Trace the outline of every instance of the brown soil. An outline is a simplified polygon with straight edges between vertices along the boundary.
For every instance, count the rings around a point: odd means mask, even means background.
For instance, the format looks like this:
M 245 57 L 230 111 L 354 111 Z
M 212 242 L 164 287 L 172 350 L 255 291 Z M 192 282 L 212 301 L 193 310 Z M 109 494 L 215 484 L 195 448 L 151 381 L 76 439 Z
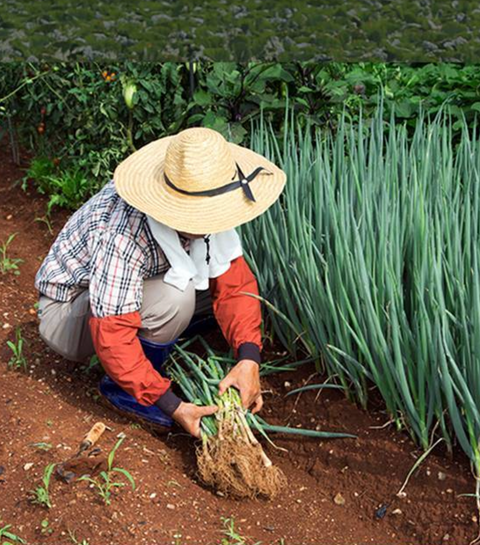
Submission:
M 333 391 L 284 397 L 289 389 L 320 380 L 313 367 L 303 366 L 299 371 L 279 374 L 263 382 L 265 402 L 263 417 L 275 423 L 357 433 L 358 439 L 320 440 L 277 437 L 276 441 L 287 453 L 266 447 L 266 452 L 288 477 L 287 492 L 273 500 L 232 500 L 214 494 L 195 479 L 195 442 L 179 429 L 164 437 L 155 436 L 99 404 L 95 386 L 101 373 L 98 369 L 86 372 L 48 350 L 37 335 L 37 320 L 33 307 L 38 297 L 33 285 L 34 275 L 53 240 L 44 223 L 33 221 L 45 211 L 45 199 L 31 191 L 26 194 L 15 183 L 24 173 L 12 163 L 8 149 L 0 150 L 0 242 L 10 233 L 19 232 L 11 248 L 11 256 L 23 259 L 20 275 L 0 275 L 0 519 L 30 544 L 50 543 L 60 545 L 72 543 L 68 531 L 73 531 L 80 542 L 85 538 L 90 545 L 122 545 L 128 543 L 155 545 L 179 544 L 216 545 L 222 541 L 222 517 L 235 519 L 235 527 L 248 544 L 323 545 L 468 544 L 477 534 L 475 503 L 471 497 L 459 497 L 475 489 L 468 463 L 459 452 L 450 460 L 438 446 L 410 480 L 404 500 L 394 497 L 419 453 L 409 437 L 384 424 L 388 419 L 377 402 L 367 414 Z M 116 465 L 128 470 L 138 484 L 134 492 L 129 485 L 116 489 L 110 506 L 105 506 L 87 482 L 66 483 L 56 477 L 51 480 L 52 509 L 48 510 L 28 501 L 29 491 L 37 485 L 48 462 L 61 462 L 74 455 L 83 436 L 98 419 L 110 428 L 98 442 L 105 455 L 113 447 L 120 432 L 127 436 L 116 455 Z M 15 327 L 19 325 L 26 340 L 27 372 L 8 370 L 7 365 L 11 355 L 5 341 L 13 339 Z M 54 214 L 53 228 L 56 235 L 70 213 L 61 211 Z M 379 505 L 390 502 L 386 515 L 380 521 L 374 517 Z M 53 446 L 46 452 L 31 445 L 42 441 Z M 49 527 L 42 532 L 42 522 L 47 518 Z

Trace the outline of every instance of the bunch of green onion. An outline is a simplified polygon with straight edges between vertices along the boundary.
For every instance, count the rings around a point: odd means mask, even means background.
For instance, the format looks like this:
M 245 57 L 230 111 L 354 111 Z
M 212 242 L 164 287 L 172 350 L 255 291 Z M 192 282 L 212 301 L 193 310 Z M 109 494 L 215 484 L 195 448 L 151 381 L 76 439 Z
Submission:
M 238 409 L 242 404 L 239 393 L 235 388 L 229 388 L 222 396 L 218 396 L 218 388 L 220 383 L 237 361 L 230 356 L 218 356 L 201 336 L 196 336 L 184 343 L 175 347 L 172 353 L 167 367 L 169 376 L 179 385 L 186 398 L 191 402 L 198 405 L 217 405 L 222 409 L 221 414 L 231 414 L 233 410 L 242 415 L 237 417 L 259 432 L 269 441 L 267 432 L 294 434 L 325 439 L 332 438 L 351 438 L 356 436 L 341 432 L 331 432 L 281 426 L 268 424 L 263 418 L 248 411 Z M 290 371 L 305 363 L 312 362 L 311 358 L 287 364 L 285 362 L 290 356 L 286 356 L 277 360 L 272 360 L 261 365 L 260 372 L 261 377 L 283 371 Z M 202 418 L 201 427 L 204 435 L 209 436 L 218 435 L 218 413 L 213 415 Z M 196 341 L 200 342 L 206 353 L 205 358 L 185 349 Z
M 168 374 L 180 387 L 188 401 L 198 405 L 216 405 L 220 408 L 214 415 L 203 417 L 201 423 L 202 444 L 197 454 L 201 479 L 225 494 L 239 497 L 263 495 L 272 498 L 285 484 L 285 478 L 281 471 L 274 466 L 252 431 L 257 431 L 275 447 L 267 433 L 276 432 L 322 438 L 332 438 L 355 437 L 350 434 L 312 430 L 271 425 L 257 414 L 253 415 L 250 411 L 243 408 L 239 392 L 233 387 L 228 388 L 221 396 L 218 394 L 219 384 L 236 362 L 232 357 L 216 355 L 203 338 L 197 336 L 176 347 L 170 357 L 167 367 Z M 304 362 L 285 364 L 283 359 L 262 364 L 260 374 L 264 376 L 273 372 L 293 369 Z M 193 352 L 187 350 L 188 346 L 198 340 L 203 345 L 206 355 L 205 359 Z

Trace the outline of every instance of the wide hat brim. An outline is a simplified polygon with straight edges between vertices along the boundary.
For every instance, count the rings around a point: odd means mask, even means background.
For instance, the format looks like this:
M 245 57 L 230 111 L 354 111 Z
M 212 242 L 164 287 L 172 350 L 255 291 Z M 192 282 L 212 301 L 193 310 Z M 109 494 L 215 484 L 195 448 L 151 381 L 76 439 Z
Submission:
M 127 203 L 158 221 L 178 231 L 193 234 L 211 234 L 231 229 L 247 222 L 262 214 L 276 201 L 283 189 L 286 182 L 286 173 L 265 157 L 249 149 L 233 143 L 227 142 L 233 157 L 246 177 L 260 165 L 272 174 L 261 171 L 249 184 L 256 202 L 248 199 L 241 187 L 223 194 L 212 196 L 193 196 L 180 193 L 166 184 L 164 176 L 165 153 L 174 135 L 156 140 L 144 146 L 121 162 L 115 170 L 113 178 L 117 192 Z M 226 179 L 225 184 L 232 180 Z

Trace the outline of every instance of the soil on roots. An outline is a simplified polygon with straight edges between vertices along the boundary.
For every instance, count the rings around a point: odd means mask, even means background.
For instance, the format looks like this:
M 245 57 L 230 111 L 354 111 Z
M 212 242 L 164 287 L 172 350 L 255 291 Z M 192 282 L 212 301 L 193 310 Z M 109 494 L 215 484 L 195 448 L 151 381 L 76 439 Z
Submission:
M 253 444 L 242 437 L 234 434 L 234 430 L 226 428 L 221 435 L 210 437 L 197 448 L 197 454 L 198 474 L 203 482 L 228 497 L 232 497 L 237 499 L 262 497 L 273 500 L 287 485 L 287 480 L 282 470 L 274 465 L 266 456 L 260 444 Z

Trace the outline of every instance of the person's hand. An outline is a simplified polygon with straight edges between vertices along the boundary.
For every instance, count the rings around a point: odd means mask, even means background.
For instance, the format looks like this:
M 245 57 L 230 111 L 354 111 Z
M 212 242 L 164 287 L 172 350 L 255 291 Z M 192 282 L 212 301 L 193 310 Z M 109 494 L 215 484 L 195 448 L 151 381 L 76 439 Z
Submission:
M 261 410 L 263 404 L 263 400 L 261 395 L 260 382 L 259 365 L 253 360 L 243 359 L 236 364 L 219 384 L 219 395 L 222 395 L 229 387 L 233 386 L 239 390 L 242 403 L 244 408 L 249 408 L 253 403 L 252 415 Z
M 179 424 L 188 432 L 196 438 L 201 438 L 200 429 L 200 422 L 202 417 L 212 415 L 218 410 L 218 406 L 215 405 L 211 406 L 198 406 L 191 403 L 181 402 L 180 404 L 171 416 Z

